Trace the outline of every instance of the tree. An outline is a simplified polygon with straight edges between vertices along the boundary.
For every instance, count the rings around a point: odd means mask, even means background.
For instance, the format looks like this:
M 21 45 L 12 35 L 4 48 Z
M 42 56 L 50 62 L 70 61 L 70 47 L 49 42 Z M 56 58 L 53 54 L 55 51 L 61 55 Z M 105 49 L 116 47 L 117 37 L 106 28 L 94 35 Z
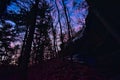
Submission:
M 53 24 L 52 23 L 52 19 L 50 13 L 50 9 L 49 5 L 46 1 L 42 1 L 41 3 L 41 7 L 38 9 L 38 13 L 37 17 L 38 19 L 36 20 L 38 20 L 35 31 L 33 43 L 33 48 L 34 52 L 32 54 L 36 55 L 35 59 L 36 60 L 34 61 L 39 63 L 43 61 L 44 60 L 44 56 L 45 54 L 48 55 L 46 54 L 52 55 L 50 54 L 52 50 L 51 46 L 52 48 L 52 44 L 50 38 L 50 36 L 53 34 L 50 33 L 50 29 L 51 29 Z
M 38 8 L 39 0 L 35 0 L 35 4 L 32 5 L 30 12 L 28 15 L 29 17 L 29 22 L 28 29 L 29 31 L 27 36 L 26 37 L 26 44 L 24 46 L 24 50 L 21 54 L 20 58 L 19 59 L 19 64 L 20 68 L 24 71 L 22 75 L 23 79 L 24 80 L 28 79 L 27 78 L 27 73 L 29 61 L 30 58 L 31 48 L 34 36 L 35 28 L 36 24 L 36 20 L 37 16 L 36 17 Z
M 49 36 L 52 34 L 49 34 L 49 32 L 51 25 L 51 17 L 49 11 L 50 11 L 49 8 L 48 3 L 47 5 L 46 1 L 40 0 L 42 1 L 36 0 L 35 0 L 35 4 L 32 5 L 29 13 L 28 14 L 29 19 L 28 20 L 28 28 L 27 33 L 28 33 L 25 39 L 26 39 L 23 51 L 22 51 L 19 63 L 21 69 L 25 71 L 23 76 L 25 77 L 27 73 L 26 74 L 28 66 L 30 61 L 29 61 L 31 56 L 32 58 L 35 54 L 35 59 L 36 63 L 40 63 L 42 60 L 43 62 L 44 56 L 45 51 L 52 51 L 50 45 L 51 47 L 50 38 Z M 30 55 L 33 54 L 32 56 Z
M 7 58 L 2 60 L 5 61 L 1 64 L 9 64 L 11 60 L 10 60 L 13 54 L 14 54 L 14 50 L 11 46 L 11 42 L 13 42 L 17 39 L 15 39 L 16 35 L 16 31 L 14 27 L 13 28 L 12 24 L 8 23 L 3 20 L 2 24 L 1 22 L 2 26 L 1 28 L 0 26 L 0 49 L 2 56 L 1 54 L 1 58 L 4 57 L 5 57 Z
M 57 13 L 58 17 L 58 20 L 60 28 L 60 36 L 61 44 L 65 43 L 63 41 L 63 37 L 62 30 L 63 32 L 62 27 L 62 26 L 60 18 L 60 13 L 59 8 L 57 4 L 57 1 L 55 0 L 55 3 L 57 10 L 58 15 Z
M 65 0 L 62 0 L 63 8 L 66 20 L 68 29 L 68 40 L 72 39 L 71 38 L 71 29 L 70 31 L 71 28 L 68 15 L 67 13 L 67 9 L 65 4 L 64 1 Z

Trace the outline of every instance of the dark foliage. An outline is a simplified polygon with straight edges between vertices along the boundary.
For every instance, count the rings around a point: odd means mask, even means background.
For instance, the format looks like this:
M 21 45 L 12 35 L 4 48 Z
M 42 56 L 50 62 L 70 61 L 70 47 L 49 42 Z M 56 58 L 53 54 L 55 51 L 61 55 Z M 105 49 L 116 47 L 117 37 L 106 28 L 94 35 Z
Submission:
M 2 27 L 0 27 L 0 64 L 9 64 L 11 60 L 12 55 L 14 54 L 14 50 L 11 46 L 11 42 L 14 42 L 16 39 L 15 38 L 17 34 L 16 35 L 16 31 L 10 23 L 6 23 L 4 20 L 2 23 Z

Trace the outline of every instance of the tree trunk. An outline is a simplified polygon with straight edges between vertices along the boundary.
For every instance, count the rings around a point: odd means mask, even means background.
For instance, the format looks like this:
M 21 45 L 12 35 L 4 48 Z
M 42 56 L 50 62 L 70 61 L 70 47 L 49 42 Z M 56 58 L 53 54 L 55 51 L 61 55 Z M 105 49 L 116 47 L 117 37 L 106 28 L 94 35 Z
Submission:
M 32 44 L 34 35 L 35 28 L 36 22 L 36 18 L 38 7 L 39 0 L 35 0 L 35 3 L 32 8 L 30 14 L 30 23 L 28 36 L 26 40 L 26 43 L 24 51 L 21 56 L 21 58 L 19 66 L 22 72 L 20 73 L 23 75 L 20 75 L 24 78 L 22 79 L 25 80 L 27 79 L 27 72 L 29 61 L 31 49 Z M 31 15 L 32 15 L 32 16 L 31 17 Z
M 52 29 L 53 39 L 53 43 L 54 51 L 56 54 L 56 32 L 52 24 Z
M 58 6 L 56 2 L 56 0 L 55 1 L 56 6 L 58 13 L 58 20 L 60 27 L 60 37 L 62 44 L 64 43 L 63 40 L 62 27 L 60 19 L 60 12 Z
M 64 0 L 62 0 L 62 2 L 63 6 L 66 19 L 67 23 L 68 31 L 68 40 L 72 39 L 71 38 L 71 34 L 70 36 L 71 33 L 70 30 L 71 26 L 70 28 L 69 18 L 67 14 L 67 11 L 66 6 L 64 2 Z

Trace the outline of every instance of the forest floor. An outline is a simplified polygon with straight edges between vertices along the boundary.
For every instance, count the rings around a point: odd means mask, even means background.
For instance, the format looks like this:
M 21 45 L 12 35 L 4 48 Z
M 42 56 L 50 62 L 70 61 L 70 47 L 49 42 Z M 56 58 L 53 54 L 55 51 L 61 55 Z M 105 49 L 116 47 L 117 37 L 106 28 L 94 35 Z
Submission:
M 90 66 L 89 65 L 81 64 L 77 62 L 73 62 L 69 60 L 53 59 L 46 61 L 40 64 L 34 65 L 29 67 L 28 74 L 28 80 L 109 80 L 107 79 L 100 74 L 98 73 L 100 72 L 98 72 Z M 0 67 L 0 80 L 21 80 L 20 77 L 21 73 L 20 75 L 19 71 L 17 67 L 10 66 L 12 67 L 8 66 L 10 67 L 7 66 L 3 66 L 5 67 Z

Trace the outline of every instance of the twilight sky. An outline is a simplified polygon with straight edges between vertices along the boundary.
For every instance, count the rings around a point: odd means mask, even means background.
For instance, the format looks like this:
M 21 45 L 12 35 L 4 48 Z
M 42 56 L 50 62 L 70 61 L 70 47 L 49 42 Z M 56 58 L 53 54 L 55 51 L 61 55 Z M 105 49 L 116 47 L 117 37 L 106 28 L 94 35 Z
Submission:
M 82 27 L 85 23 L 85 19 L 88 13 L 88 6 L 85 0 L 64 0 L 65 2 L 66 8 L 67 6 L 68 13 L 70 16 L 70 23 L 76 32 L 78 32 Z M 7 7 L 7 11 L 9 12 L 13 11 L 11 12 L 19 14 L 20 12 L 20 7 L 25 8 L 23 9 L 29 10 L 30 5 L 28 4 L 30 4 L 30 0 L 21 0 L 17 0 L 17 3 L 13 2 L 12 1 L 11 5 Z M 61 16 L 62 24 L 62 25 L 64 28 L 65 29 L 64 25 L 65 26 L 66 26 L 65 23 L 66 23 L 65 20 L 65 15 L 63 15 L 64 13 L 61 0 L 57 0 L 57 4 L 59 8 Z M 57 14 L 58 16 L 57 11 L 55 7 L 53 11 L 51 11 L 51 15 L 53 16 L 54 24 L 55 26 L 57 21 L 58 21 L 57 16 L 58 18 Z M 50 6 L 55 6 L 55 0 L 47 0 L 48 3 L 49 1 Z M 59 27 L 59 24 L 56 26 Z M 34 0 L 31 0 L 32 1 Z
M 64 0 L 64 2 L 66 6 L 68 12 L 70 24 L 73 30 L 76 32 L 80 31 L 82 28 L 84 24 L 85 26 L 85 20 L 87 16 L 88 12 L 88 5 L 86 1 L 84 0 Z M 16 2 L 12 2 L 7 8 L 7 12 L 10 13 L 20 14 L 20 10 L 21 10 L 20 8 L 27 10 L 25 11 L 30 11 L 30 7 L 31 3 L 30 1 L 32 1 L 34 4 L 34 0 L 17 0 L 17 4 Z M 54 7 L 52 11 L 51 12 L 52 17 L 54 22 L 53 23 L 54 26 L 56 26 L 57 32 L 58 35 L 60 32 L 60 28 L 58 27 L 60 27 L 58 23 L 58 14 L 57 9 L 55 4 L 55 0 L 46 0 L 49 4 L 49 5 Z M 63 32 L 64 33 L 66 34 L 67 29 L 66 25 L 67 26 L 64 13 L 63 7 L 62 0 L 56 0 L 60 13 L 60 18 L 62 19 L 60 19 L 62 24 Z M 14 25 L 15 25 L 15 23 L 9 20 L 6 20 L 10 23 Z M 13 46 L 17 44 L 20 44 L 20 42 L 16 43 L 18 42 L 12 44 L 11 42 L 11 46 Z M 23 37 L 24 33 L 21 33 L 22 37 L 21 35 L 22 39 L 21 37 L 22 40 L 24 36 Z M 58 46 L 60 43 L 59 41 L 59 43 Z
M 85 0 L 64 0 L 65 2 L 66 8 L 67 6 L 68 13 L 70 16 L 70 24 L 72 25 L 72 29 L 73 27 L 77 33 L 80 29 L 81 29 L 84 24 L 85 26 L 85 18 L 87 17 L 88 11 L 88 6 Z M 62 22 L 63 25 L 61 26 L 68 26 L 66 25 L 65 24 L 65 20 L 63 19 L 65 19 L 64 16 L 65 16 L 64 13 L 62 5 L 62 1 L 61 3 L 62 0 L 57 0 L 57 4 L 59 8 L 61 16 Z M 53 18 L 57 23 L 58 19 L 57 16 L 58 18 L 57 14 L 58 16 L 57 12 L 56 7 L 52 12 Z M 55 5 L 55 3 L 53 0 L 52 5 Z M 55 24 L 56 26 L 56 23 Z M 58 25 L 59 27 L 59 24 Z

